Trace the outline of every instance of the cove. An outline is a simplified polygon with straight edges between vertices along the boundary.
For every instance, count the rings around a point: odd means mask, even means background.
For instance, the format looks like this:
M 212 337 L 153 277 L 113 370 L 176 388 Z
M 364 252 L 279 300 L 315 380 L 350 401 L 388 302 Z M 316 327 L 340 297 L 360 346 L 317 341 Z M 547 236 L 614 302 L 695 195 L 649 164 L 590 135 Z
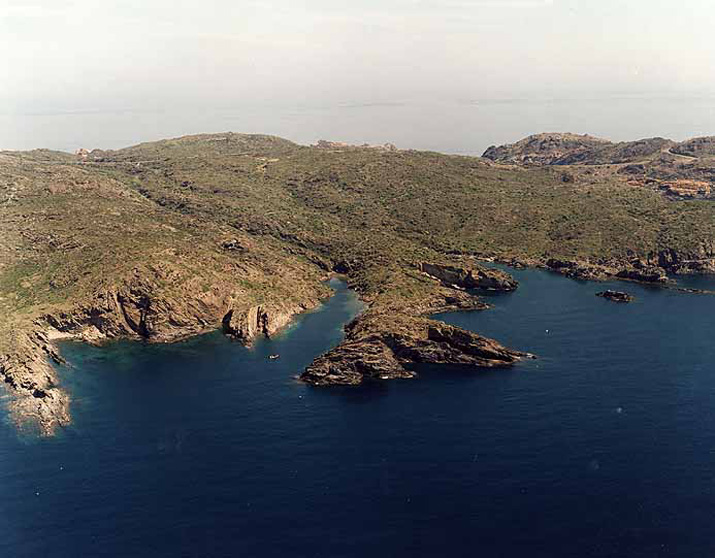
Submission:
M 489 297 L 492 310 L 437 316 L 540 357 L 507 370 L 479 370 L 450 367 L 419 367 L 420 378 L 353 388 L 315 389 L 293 379 L 314 357 L 340 342 L 342 326 L 360 310 L 355 295 L 335 281 L 336 295 L 317 311 L 302 316 L 290 330 L 249 350 L 215 333 L 171 346 L 121 342 L 99 348 L 69 342 L 61 348 L 73 367 L 61 370 L 63 385 L 71 392 L 74 424 L 52 440 L 21 437 L 7 421 L 0 426 L 0 556 L 26 557 L 125 556 L 147 557 L 300 556 L 350 557 L 379 556 L 534 556 L 538 557 L 697 556 L 712 550 L 711 520 L 715 512 L 715 349 L 711 340 L 715 298 L 633 285 L 583 283 L 538 270 L 510 270 L 522 284 L 515 293 Z M 637 297 L 631 305 L 617 305 L 594 296 L 605 288 L 626 289 Z

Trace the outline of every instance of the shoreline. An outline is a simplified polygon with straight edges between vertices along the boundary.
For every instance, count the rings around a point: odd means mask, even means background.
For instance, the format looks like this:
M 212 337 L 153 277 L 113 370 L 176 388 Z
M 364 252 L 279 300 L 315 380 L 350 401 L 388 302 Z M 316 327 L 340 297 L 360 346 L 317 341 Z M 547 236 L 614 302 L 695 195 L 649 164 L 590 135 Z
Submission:
M 509 366 L 521 360 L 535 357 L 527 353 L 511 352 L 494 341 L 475 334 L 470 342 L 501 355 L 496 359 L 464 356 L 459 350 L 450 357 L 402 356 L 393 362 L 389 351 L 405 352 L 407 346 L 431 346 L 430 335 L 437 335 L 427 326 L 429 322 L 443 323 L 432 318 L 435 314 L 488 309 L 491 305 L 484 301 L 478 290 L 472 293 L 456 285 L 436 287 L 441 295 L 419 308 L 403 308 L 399 316 L 386 317 L 374 300 L 365 300 L 358 290 L 349 286 L 350 274 L 333 272 L 324 276 L 324 283 L 337 278 L 356 294 L 363 309 L 345 327 L 345 337 L 337 347 L 320 356 L 305 370 L 297 375 L 300 381 L 314 385 L 355 385 L 365 380 L 361 374 L 355 375 L 355 358 L 374 353 L 377 334 L 380 345 L 395 337 L 394 329 L 402 330 L 403 347 L 393 346 L 383 357 L 382 367 L 374 375 L 376 379 L 385 380 L 415 376 L 404 365 L 430 361 L 437 363 L 470 363 L 479 366 Z M 35 333 L 37 340 L 34 358 L 24 361 L 24 375 L 37 376 L 44 375 L 50 379 L 48 385 L 8 390 L 8 407 L 15 423 L 20 427 L 34 420 L 44 436 L 51 436 L 56 429 L 68 425 L 71 421 L 69 406 L 71 398 L 59 385 L 53 365 L 69 365 L 62 356 L 58 343 L 62 341 L 85 343 L 98 347 L 114 341 L 126 340 L 155 344 L 179 343 L 206 334 L 217 332 L 248 347 L 259 337 L 272 337 L 289 328 L 301 314 L 317 310 L 325 301 L 335 295 L 333 289 L 331 294 L 308 305 L 294 307 L 292 312 L 284 313 L 269 327 L 248 329 L 249 337 L 227 331 L 225 321 L 193 329 L 177 328 L 170 333 L 166 331 L 146 338 L 135 331 L 107 334 L 88 324 L 65 332 L 50 325 Z M 516 269 L 525 268 L 556 273 L 577 281 L 601 282 L 606 281 L 626 282 L 688 294 L 713 295 L 715 291 L 687 288 L 667 283 L 656 283 L 614 276 L 591 278 L 575 277 L 552 268 L 538 260 L 528 262 L 509 258 L 480 258 L 469 256 L 478 266 L 495 263 Z M 335 366 L 347 366 L 349 372 L 315 374 L 316 368 L 327 364 L 335 372 Z M 440 342 L 450 344 L 460 328 L 453 328 L 445 333 Z M 0 361 L 5 381 L 18 374 L 9 373 Z M 423 272 L 424 276 L 439 283 L 439 278 Z M 352 346 L 349 354 L 344 353 L 345 345 Z

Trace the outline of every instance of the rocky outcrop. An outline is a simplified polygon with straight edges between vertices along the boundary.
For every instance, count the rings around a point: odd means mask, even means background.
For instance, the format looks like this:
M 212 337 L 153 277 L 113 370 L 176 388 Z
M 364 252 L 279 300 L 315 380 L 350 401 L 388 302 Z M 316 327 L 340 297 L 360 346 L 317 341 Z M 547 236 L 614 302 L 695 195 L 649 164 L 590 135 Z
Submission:
M 258 337 L 262 336 L 269 337 L 289 324 L 295 315 L 306 310 L 307 306 L 303 305 L 285 306 L 266 306 L 258 305 L 242 310 L 229 310 L 222 320 L 223 332 L 249 345 Z
M 611 289 L 604 291 L 596 293 L 596 296 L 601 297 L 610 301 L 621 303 L 629 303 L 633 301 L 634 297 L 626 292 L 610 290 Z
M 703 273 L 715 273 L 715 246 L 709 244 L 703 243 L 698 250 L 687 253 L 681 253 L 673 249 L 662 250 L 647 260 L 650 265 L 656 265 L 674 274 Z
M 629 266 L 618 271 L 615 275 L 619 278 L 651 283 L 664 283 L 668 281 L 666 273 L 664 269 L 660 267 L 645 264 L 639 261 L 635 261 Z
M 709 136 L 690 139 L 675 145 L 671 148 L 671 152 L 680 155 L 690 157 L 698 157 L 715 155 L 715 137 Z
M 563 133 L 548 133 L 530 136 L 512 144 L 490 147 L 484 152 L 483 157 L 497 162 L 527 164 L 537 164 L 541 165 L 558 164 L 559 160 L 566 156 L 593 151 L 595 148 L 610 142 L 592 136 Z
M 376 145 L 365 143 L 358 145 L 343 142 L 323 140 L 319 140 L 313 147 L 320 149 L 329 150 L 361 149 L 368 149 L 393 152 L 398 151 L 398 149 L 394 144 L 388 143 Z
M 593 280 L 597 281 L 606 279 L 612 273 L 605 266 L 583 262 L 567 260 L 563 260 L 555 258 L 549 258 L 545 263 L 546 267 L 553 271 L 574 279 L 585 280 Z
M 369 381 L 414 377 L 416 373 L 408 368 L 410 364 L 422 363 L 470 365 L 477 367 L 503 367 L 510 366 L 531 355 L 506 348 L 495 341 L 457 327 L 434 320 L 407 316 L 389 316 L 379 313 L 369 313 L 358 318 L 346 327 L 346 339 L 339 346 L 314 361 L 301 375 L 302 380 L 314 385 L 356 385 Z
M 73 338 L 95 343 L 108 338 L 133 337 L 160 342 L 172 341 L 221 327 L 227 333 L 248 344 L 257 336 L 270 335 L 288 324 L 295 315 L 319 304 L 318 290 L 295 302 L 268 303 L 261 305 L 252 305 L 233 290 L 230 284 L 217 284 L 201 292 L 176 292 L 168 295 L 156 289 L 158 278 L 153 276 L 146 277 L 136 276 L 118 289 L 96 292 L 93 300 L 75 307 L 70 311 L 44 315 L 43 320 L 56 335 Z
M 578 165 L 619 164 L 636 162 L 656 155 L 676 144 L 670 140 L 662 138 L 648 138 L 630 142 L 614 143 L 594 136 L 563 133 L 549 133 L 530 136 L 512 144 L 489 147 L 482 156 L 495 162 L 532 165 Z
M 649 283 L 666 283 L 668 279 L 666 269 L 657 265 L 653 265 L 638 259 L 626 262 L 617 262 L 595 263 L 549 258 L 544 262 L 547 268 L 571 278 L 585 280 L 602 280 L 611 277 Z
M 46 335 L 40 332 L 33 334 L 18 333 L 15 342 L 16 351 L 9 355 L 0 355 L 0 378 L 12 391 L 14 396 L 9 404 L 10 413 L 20 428 L 38 428 L 43 435 L 51 435 L 57 428 L 65 426 L 70 423 L 69 404 L 69 396 L 57 386 L 57 377 L 54 369 L 50 364 L 50 360 L 61 364 L 61 358 Z
M 418 267 L 422 272 L 440 281 L 447 286 L 454 286 L 466 289 L 481 289 L 495 291 L 513 291 L 517 289 L 519 283 L 507 273 L 499 270 L 475 266 L 469 268 L 465 268 L 447 265 L 428 263 L 421 263 Z

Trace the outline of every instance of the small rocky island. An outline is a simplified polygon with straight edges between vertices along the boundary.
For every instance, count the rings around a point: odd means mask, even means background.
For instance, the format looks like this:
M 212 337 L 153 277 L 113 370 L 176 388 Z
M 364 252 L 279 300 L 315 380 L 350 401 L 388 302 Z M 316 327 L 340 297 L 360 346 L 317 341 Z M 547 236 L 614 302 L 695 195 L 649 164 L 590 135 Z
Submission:
M 631 295 L 625 292 L 612 290 L 608 290 L 596 293 L 596 296 L 601 297 L 607 300 L 619 303 L 629 303 L 636 299 Z

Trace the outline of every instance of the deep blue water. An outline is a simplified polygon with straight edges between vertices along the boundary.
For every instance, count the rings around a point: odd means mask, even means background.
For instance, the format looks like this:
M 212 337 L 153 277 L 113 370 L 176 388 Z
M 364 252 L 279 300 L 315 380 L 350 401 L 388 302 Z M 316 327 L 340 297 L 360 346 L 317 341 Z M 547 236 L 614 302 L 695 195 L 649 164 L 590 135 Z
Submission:
M 442 319 L 492 336 L 514 347 L 537 353 L 541 358 L 504 371 L 422 366 L 419 378 L 356 388 L 315 389 L 295 381 L 294 376 L 318 354 L 340 341 L 341 326 L 359 309 L 354 296 L 338 283 L 336 296 L 319 311 L 306 315 L 286 334 L 248 350 L 216 333 L 176 345 L 153 346 L 121 341 L 102 348 L 66 343 L 62 350 L 73 366 L 62 370 L 63 385 L 72 393 L 74 424 L 52 440 L 20 436 L 9 424 L 0 424 L 0 557 L 130 556 L 135 557 L 363 557 L 367 556 L 596 557 L 707 556 L 715 549 L 715 348 L 711 333 L 715 298 L 631 285 L 581 283 L 541 271 L 513 271 L 522 284 L 516 293 L 489 298 L 495 307 L 489 311 L 443 315 Z M 634 304 L 621 306 L 593 296 L 607 286 L 629 290 L 638 297 Z

